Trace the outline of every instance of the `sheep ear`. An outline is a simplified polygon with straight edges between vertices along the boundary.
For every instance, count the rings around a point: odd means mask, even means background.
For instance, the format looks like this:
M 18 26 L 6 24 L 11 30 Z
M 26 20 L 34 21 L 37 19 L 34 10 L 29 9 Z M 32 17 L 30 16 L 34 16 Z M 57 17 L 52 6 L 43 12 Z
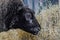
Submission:
M 16 10 L 20 10 L 24 7 L 20 7 Z
M 17 9 L 17 13 L 20 15 L 24 12 L 24 8 L 22 7 L 20 7 Z

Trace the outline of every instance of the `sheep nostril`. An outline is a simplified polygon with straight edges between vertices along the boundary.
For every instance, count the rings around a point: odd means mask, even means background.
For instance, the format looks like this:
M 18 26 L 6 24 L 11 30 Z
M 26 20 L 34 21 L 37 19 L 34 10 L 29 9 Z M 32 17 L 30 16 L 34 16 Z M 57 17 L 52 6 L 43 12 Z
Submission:
M 36 28 L 40 31 L 40 27 Z
M 35 34 L 34 35 L 38 34 L 39 30 L 40 32 L 40 27 L 34 27 L 36 28 L 32 28 L 30 29 L 31 33 Z
M 38 27 L 33 29 L 35 30 L 34 31 L 38 32 L 39 30 L 40 32 L 40 28 Z
M 31 31 L 36 32 L 40 31 L 40 28 L 38 27 L 34 27 L 36 28 L 31 28 Z

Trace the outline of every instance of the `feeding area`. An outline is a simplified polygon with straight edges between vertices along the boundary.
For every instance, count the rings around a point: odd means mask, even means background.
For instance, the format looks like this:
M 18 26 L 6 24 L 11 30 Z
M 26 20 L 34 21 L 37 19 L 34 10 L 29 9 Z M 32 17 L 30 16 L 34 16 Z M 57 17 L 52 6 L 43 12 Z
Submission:
M 60 38 L 60 30 L 59 32 L 60 28 L 60 19 L 59 6 L 58 5 L 54 5 L 49 9 L 43 10 L 40 14 L 36 16 L 36 18 L 40 24 L 41 26 L 41 31 L 37 34 L 39 35 L 33 35 L 22 30 L 18 29 L 10 29 L 9 31 L 5 32 L 1 32 L 0 35 L 0 40 L 59 40 Z
M 18 27 L 21 27 L 21 28 L 16 28 L 16 29 L 13 29 L 13 27 L 10 29 L 6 31 L 2 31 L 5 30 L 4 28 L 5 28 L 5 25 L 4 25 L 4 19 L 3 19 L 7 12 L 10 13 L 11 12 L 12 13 L 14 12 L 15 13 L 15 11 L 12 11 L 12 10 L 16 10 L 16 9 L 14 9 L 15 5 L 12 5 L 13 4 L 12 2 L 13 2 L 12 0 L 0 0 L 0 30 L 1 32 L 0 32 L 0 40 L 60 40 L 60 13 L 59 10 L 60 9 L 58 4 L 55 4 L 55 5 L 51 5 L 51 3 L 47 1 L 46 6 L 44 6 L 44 8 L 42 7 L 43 5 L 41 4 L 40 9 L 39 8 L 36 8 L 36 9 L 39 9 L 39 11 L 36 12 L 37 14 L 33 16 L 33 17 L 35 16 L 36 20 L 37 20 L 40 26 L 40 28 L 41 28 L 40 31 L 38 32 L 38 34 L 35 35 L 33 35 L 35 31 L 30 33 L 31 30 L 30 30 L 30 28 L 28 27 L 29 28 L 29 31 L 28 30 L 26 30 L 27 28 L 26 29 L 22 29 L 23 28 L 22 25 Z M 23 12 L 25 12 L 27 10 L 33 13 L 35 12 L 32 12 L 33 10 L 31 11 L 31 9 L 23 7 L 22 9 L 25 10 Z M 17 4 L 21 3 L 21 0 L 19 0 L 17 1 L 15 0 L 14 2 L 16 2 Z M 10 12 L 8 12 L 9 10 L 7 10 L 7 9 L 12 7 L 12 10 Z M 12 14 L 9 15 L 8 16 L 7 18 L 9 17 L 11 17 Z M 19 11 L 18 12 L 20 11 L 21 8 L 18 9 Z M 28 2 L 29 6 L 31 5 Z M 7 8 L 7 5 L 9 5 L 8 8 Z M 9 21 L 7 21 L 9 25 Z M 48 3 L 50 3 L 49 6 Z M 22 5 L 19 5 L 19 6 L 22 6 Z M 32 21 L 30 21 L 30 24 Z M 13 18 L 16 17 L 14 16 Z M 27 18 L 29 19 L 28 17 L 26 18 L 27 19 Z M 11 6 L 11 7 L 9 7 L 9 6 Z M 13 8 L 12 6 L 14 6 Z M 33 8 L 35 7 L 33 6 Z M 21 15 L 20 13 L 19 15 Z M 18 16 L 21 17 L 21 16 Z M 31 26 L 31 25 L 28 25 Z M 8 4 L 8 3 L 10 3 Z M 18 13 L 16 12 L 16 13 Z M 19 18 L 17 17 L 19 19 Z M 23 23 L 25 23 L 23 22 Z M 35 24 L 37 24 L 35 23 Z M 10 2 L 9 1 L 10 1 Z M 29 1 L 28 1 L 29 2 Z M 53 1 L 54 2 L 54 1 Z M 11 6 L 12 5 L 12 6 Z M 47 5 L 48 5 L 48 6 Z M 18 8 L 18 7 L 17 8 Z M 42 9 L 41 8 L 42 8 Z M 28 14 L 29 15 L 29 14 Z M 22 17 L 23 18 L 23 17 Z M 29 21 L 29 20 L 28 20 Z M 22 22 L 21 22 L 22 23 Z M 28 23 L 27 23 L 28 24 Z M 20 25 L 20 24 L 19 24 Z M 8 26 L 9 27 L 9 26 Z M 16 27 L 17 27 L 17 26 Z M 38 27 L 38 26 L 37 26 Z M 33 30 L 32 31 L 33 31 Z

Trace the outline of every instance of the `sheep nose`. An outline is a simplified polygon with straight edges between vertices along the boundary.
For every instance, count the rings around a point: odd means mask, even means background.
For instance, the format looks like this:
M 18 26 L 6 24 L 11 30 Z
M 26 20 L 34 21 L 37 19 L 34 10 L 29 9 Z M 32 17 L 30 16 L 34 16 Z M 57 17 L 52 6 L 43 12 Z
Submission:
M 41 28 L 37 27 L 32 30 L 37 32 L 41 30 L 39 29 Z
M 34 32 L 32 33 L 36 35 L 36 33 L 37 35 L 40 30 L 40 27 L 34 27 L 36 28 L 32 28 L 31 31 Z

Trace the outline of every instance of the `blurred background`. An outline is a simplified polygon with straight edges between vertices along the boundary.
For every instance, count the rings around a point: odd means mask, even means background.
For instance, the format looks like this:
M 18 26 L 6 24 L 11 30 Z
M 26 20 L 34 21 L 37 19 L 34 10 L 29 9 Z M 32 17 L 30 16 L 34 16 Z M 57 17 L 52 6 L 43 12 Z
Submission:
M 46 9 L 52 6 L 53 5 L 60 3 L 59 2 L 59 0 L 23 0 L 24 4 L 35 11 L 36 14 L 40 13 L 41 11 Z

